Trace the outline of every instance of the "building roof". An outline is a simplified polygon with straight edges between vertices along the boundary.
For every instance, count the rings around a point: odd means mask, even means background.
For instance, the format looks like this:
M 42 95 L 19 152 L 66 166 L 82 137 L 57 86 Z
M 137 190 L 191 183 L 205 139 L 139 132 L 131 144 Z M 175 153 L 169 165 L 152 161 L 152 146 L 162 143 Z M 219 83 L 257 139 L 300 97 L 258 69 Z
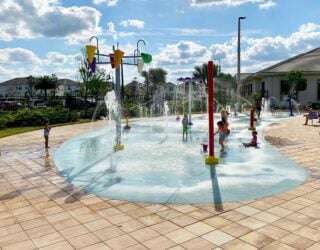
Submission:
M 14 85 L 27 84 L 28 82 L 28 78 L 30 77 L 21 77 L 19 78 L 14 78 L 0 83 L 0 85 Z M 58 79 L 58 85 L 79 85 L 79 82 L 74 81 L 69 79 Z
M 305 53 L 300 54 L 294 57 L 288 59 L 272 66 L 262 70 L 256 73 L 256 74 L 267 73 L 287 73 L 291 71 L 313 72 L 320 72 L 320 48 L 317 48 L 312 50 Z

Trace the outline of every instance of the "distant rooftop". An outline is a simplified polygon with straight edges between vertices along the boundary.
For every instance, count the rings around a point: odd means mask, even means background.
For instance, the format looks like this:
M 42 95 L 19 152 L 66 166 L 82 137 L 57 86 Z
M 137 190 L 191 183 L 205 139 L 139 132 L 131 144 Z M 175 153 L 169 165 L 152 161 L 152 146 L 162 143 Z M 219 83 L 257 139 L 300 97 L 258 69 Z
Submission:
M 17 78 L 14 78 L 0 83 L 0 85 L 13 85 L 26 84 L 29 79 L 29 77 L 21 77 Z M 58 85 L 66 85 L 64 84 L 73 85 L 77 85 L 80 83 L 73 80 L 67 79 L 58 79 Z
M 310 51 L 296 56 L 288 59 L 277 64 L 262 70 L 256 73 L 256 74 L 267 73 L 281 73 L 293 71 L 312 72 L 320 72 L 320 48 L 317 48 Z

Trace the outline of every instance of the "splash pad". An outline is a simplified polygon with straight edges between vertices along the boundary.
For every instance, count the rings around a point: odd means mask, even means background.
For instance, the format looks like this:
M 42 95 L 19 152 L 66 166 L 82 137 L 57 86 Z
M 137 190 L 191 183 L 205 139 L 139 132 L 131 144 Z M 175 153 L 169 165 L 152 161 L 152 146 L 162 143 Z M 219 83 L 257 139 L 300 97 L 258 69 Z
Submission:
M 168 117 L 136 119 L 130 123 L 131 131 L 123 134 L 124 150 L 115 153 L 113 149 L 115 130 L 114 124 L 110 121 L 105 129 L 82 135 L 64 143 L 56 152 L 54 158 L 57 167 L 61 174 L 70 182 L 84 191 L 108 198 L 139 202 L 162 203 L 180 203 L 184 204 L 207 203 L 248 200 L 272 195 L 289 190 L 303 183 L 307 176 L 306 171 L 290 160 L 280 154 L 277 150 L 262 139 L 261 134 L 262 129 L 269 124 L 287 118 L 275 118 L 268 116 L 256 127 L 259 133 L 260 149 L 246 149 L 241 146 L 241 142 L 251 140 L 247 129 L 250 117 L 244 116 L 230 119 L 232 133 L 228 140 L 227 154 L 219 156 L 220 162 L 215 168 L 207 167 L 204 161 L 205 156 L 201 152 L 201 145 L 203 138 L 207 137 L 208 126 L 207 115 L 198 115 L 193 118 L 194 122 L 191 141 L 187 143 L 182 142 L 181 123 L 176 121 L 174 117 Z

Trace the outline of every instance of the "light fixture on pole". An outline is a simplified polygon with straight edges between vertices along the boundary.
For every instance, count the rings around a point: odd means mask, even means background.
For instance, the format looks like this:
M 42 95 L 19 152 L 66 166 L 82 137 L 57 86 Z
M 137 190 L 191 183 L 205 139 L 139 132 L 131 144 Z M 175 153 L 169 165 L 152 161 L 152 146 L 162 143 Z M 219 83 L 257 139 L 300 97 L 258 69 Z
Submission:
M 240 90 L 241 72 L 241 20 L 245 20 L 247 18 L 243 16 L 242 16 L 238 18 L 238 44 L 237 59 L 238 57 L 237 66 L 237 87 L 236 92 L 237 98 L 236 98 L 238 106 L 239 104 L 240 106 L 239 102 Z M 235 109 L 235 114 L 237 111 L 235 107 Z

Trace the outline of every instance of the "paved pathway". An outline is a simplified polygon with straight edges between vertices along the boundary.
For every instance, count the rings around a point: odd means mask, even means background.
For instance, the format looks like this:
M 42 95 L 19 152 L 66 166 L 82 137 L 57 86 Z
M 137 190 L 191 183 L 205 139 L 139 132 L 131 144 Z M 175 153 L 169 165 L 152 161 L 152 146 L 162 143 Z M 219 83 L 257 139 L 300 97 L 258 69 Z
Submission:
M 213 205 L 162 205 L 138 203 L 104 199 L 88 194 L 83 193 L 64 181 L 57 173 L 51 158 L 43 151 L 42 130 L 1 139 L 0 146 L 2 153 L 0 160 L 0 243 L 1 249 L 93 249 L 245 249 L 320 249 L 320 127 L 304 127 L 302 119 L 293 119 L 281 124 L 271 126 L 265 132 L 266 138 L 278 147 L 281 152 L 310 170 L 311 176 L 305 184 L 293 190 L 276 196 L 245 202 L 223 204 L 223 211 L 217 211 Z M 91 128 L 98 128 L 102 126 L 101 122 L 90 124 L 83 124 L 56 128 L 52 129 L 50 154 L 64 141 Z

